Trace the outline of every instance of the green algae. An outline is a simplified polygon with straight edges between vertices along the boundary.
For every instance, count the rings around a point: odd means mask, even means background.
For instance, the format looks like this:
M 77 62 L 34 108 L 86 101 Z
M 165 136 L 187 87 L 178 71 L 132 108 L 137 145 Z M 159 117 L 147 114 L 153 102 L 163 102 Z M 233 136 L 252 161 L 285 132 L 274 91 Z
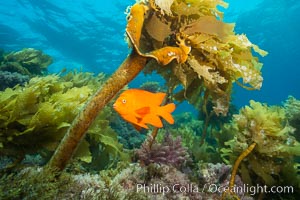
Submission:
M 41 151 L 43 149 L 53 152 L 62 138 L 67 129 L 84 104 L 93 93 L 96 87 L 102 84 L 105 79 L 104 73 L 94 77 L 91 73 L 83 73 L 71 72 L 65 76 L 51 75 L 40 77 L 33 77 L 24 87 L 18 86 L 12 89 L 8 88 L 0 94 L 0 140 L 1 152 L 9 152 L 13 155 L 24 155 L 28 153 Z M 108 164 L 114 163 L 121 154 L 124 159 L 127 156 L 122 151 L 122 145 L 118 143 L 117 134 L 113 131 L 109 125 L 109 117 L 112 113 L 111 108 L 106 108 L 98 117 L 94 124 L 90 129 L 88 133 L 89 137 L 89 143 L 85 138 L 82 142 L 76 153 L 84 162 L 92 162 L 91 149 L 91 143 L 102 144 L 101 148 L 105 153 L 109 159 L 102 163 L 104 168 Z M 100 151 L 100 148 L 93 147 L 93 151 Z
M 17 72 L 24 75 L 34 76 L 35 75 L 40 75 L 45 74 L 46 70 L 47 72 L 47 68 L 52 62 L 52 58 L 41 51 L 31 48 L 25 48 L 21 50 L 16 52 L 12 52 L 4 54 L 2 59 L 0 63 L 0 70 L 2 71 Z
M 241 172 L 243 179 L 249 184 L 253 184 L 252 179 L 253 174 L 261 178 L 262 183 L 270 186 L 271 185 L 281 184 L 289 182 L 287 177 L 282 175 L 288 171 L 296 173 L 294 166 L 295 164 L 295 158 L 300 156 L 300 143 L 296 139 L 293 134 L 295 130 L 288 122 L 286 116 L 286 112 L 284 108 L 277 106 L 268 106 L 254 101 L 250 101 L 250 106 L 246 106 L 240 110 L 239 114 L 233 115 L 232 123 L 225 124 L 220 134 L 229 134 L 232 138 L 225 142 L 226 147 L 222 148 L 220 151 L 225 162 L 229 163 L 233 163 L 237 156 L 243 152 L 247 147 L 253 143 L 256 143 L 256 147 L 243 164 Z M 293 181 L 299 183 L 299 176 L 295 176 L 297 181 Z

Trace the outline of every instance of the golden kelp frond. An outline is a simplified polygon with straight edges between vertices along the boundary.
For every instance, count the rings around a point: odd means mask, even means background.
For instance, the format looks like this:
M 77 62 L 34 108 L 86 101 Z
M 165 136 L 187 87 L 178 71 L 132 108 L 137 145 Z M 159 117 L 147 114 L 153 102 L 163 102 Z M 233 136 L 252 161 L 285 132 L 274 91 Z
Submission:
M 166 65 L 170 63 L 171 61 L 175 59 L 179 64 L 186 62 L 189 53 L 192 47 L 186 46 L 184 39 L 180 38 L 180 36 L 177 36 L 177 43 L 179 47 L 171 47 L 169 46 L 158 49 L 145 54 L 142 54 L 143 56 L 150 57 L 154 58 L 159 64 Z
M 149 9 L 144 5 L 140 4 L 136 4 L 131 7 L 128 22 L 126 29 L 126 32 L 137 53 L 144 57 L 147 57 L 156 59 L 159 64 L 165 65 L 169 64 L 171 61 L 175 59 L 179 63 L 184 63 L 186 60 L 188 56 L 189 50 L 190 52 L 190 47 L 186 46 L 186 45 L 183 38 L 177 37 L 179 47 L 173 47 L 169 46 L 158 49 L 148 52 L 143 53 L 145 52 L 144 51 L 140 49 L 140 42 L 144 19 L 145 12 Z M 152 33 L 153 36 L 156 33 Z M 158 31 L 160 30 L 155 30 Z M 162 39 L 164 38 L 159 38 Z
M 239 35 L 228 35 L 228 36 L 225 41 L 230 44 L 236 45 L 234 46 L 237 48 L 239 48 L 245 50 L 251 48 L 253 48 L 254 51 L 262 56 L 265 56 L 269 53 L 261 49 L 256 45 L 250 42 L 244 33 Z
M 148 62 L 144 72 L 156 71 L 164 77 L 170 87 L 175 88 L 180 82 L 185 88 L 176 94 L 177 100 L 186 98 L 189 102 L 194 101 L 195 95 L 190 94 L 194 91 L 196 94 L 204 96 L 204 105 L 210 97 L 214 105 L 214 110 L 217 114 L 221 113 L 225 115 L 229 105 L 231 89 L 234 82 L 246 89 L 260 89 L 262 85 L 261 69 L 262 65 L 257 58 L 252 55 L 252 50 L 264 57 L 267 53 L 256 45 L 252 44 L 245 35 L 235 35 L 234 30 L 234 23 L 226 23 L 222 21 L 223 13 L 218 10 L 217 5 L 227 8 L 227 4 L 221 0 L 212 1 L 210 0 L 182 0 L 158 1 L 152 0 L 138 3 L 131 7 L 130 15 L 126 30 L 129 40 L 133 45 L 136 52 L 140 55 L 147 58 L 153 58 L 157 62 Z M 193 90 L 188 88 L 193 86 Z M 166 66 L 163 70 L 160 68 Z
M 167 37 L 171 34 L 171 31 L 170 24 L 167 24 L 161 21 L 156 15 L 152 15 L 145 25 L 145 28 L 148 34 L 153 38 L 158 41 L 162 42 Z
M 188 88 L 192 82 L 196 79 L 198 75 L 195 73 L 193 69 L 191 69 L 187 63 L 184 63 L 180 65 L 175 65 L 173 69 L 173 72 L 174 74 L 184 87 L 184 88 Z
M 172 15 L 171 7 L 174 1 L 175 0 L 149 0 L 151 7 L 157 10 L 160 9 L 161 9 L 161 13 L 164 14 L 168 15 Z
M 130 9 L 130 13 L 129 13 L 127 25 L 126 30 L 126 32 L 132 43 L 136 48 L 138 48 L 140 47 L 140 43 L 141 33 L 144 22 L 144 16 L 146 12 L 148 9 L 149 8 L 142 4 L 134 4 Z
M 183 28 L 183 32 L 188 35 L 192 35 L 196 33 L 203 33 L 216 36 L 222 40 L 226 39 L 226 37 L 227 37 L 234 34 L 233 30 L 235 25 L 234 23 L 229 24 L 218 20 L 213 16 L 205 16 L 201 17 L 197 20 L 187 25 Z
M 207 83 L 208 88 L 210 86 L 208 85 L 222 84 L 228 81 L 224 78 L 225 77 L 220 76 L 219 72 L 216 71 L 211 67 L 207 65 L 201 65 L 197 60 L 193 59 L 189 59 L 188 62 L 193 70 L 197 73 L 200 79 L 203 78 Z
M 240 78 L 244 79 L 243 80 L 243 84 L 250 84 L 253 88 L 254 89 L 260 89 L 262 85 L 263 78 L 261 75 L 260 69 L 262 65 L 261 63 L 257 63 L 255 59 L 254 59 L 250 61 L 246 61 L 242 60 L 239 62 L 242 64 L 232 63 L 232 66 L 231 64 L 230 68 L 234 73 L 236 81 L 237 80 Z
M 257 62 L 257 58 L 252 55 L 251 51 L 252 43 L 242 43 L 238 46 L 236 46 L 231 41 L 230 43 L 220 42 L 217 37 L 207 34 L 195 34 L 189 37 L 191 46 L 199 51 L 203 55 L 203 59 L 206 58 L 210 61 L 208 62 L 212 64 L 220 71 L 220 74 L 227 74 L 226 78 L 228 79 L 230 77 L 231 80 L 237 80 L 241 78 L 243 79 L 243 84 L 252 86 L 253 89 L 260 89 L 263 79 L 260 72 L 262 65 L 261 63 Z M 229 38 L 234 38 L 236 41 L 238 37 L 237 37 L 230 36 Z
M 173 12 L 181 16 L 191 16 L 195 14 L 197 15 L 204 16 L 214 16 L 218 18 L 223 19 L 223 12 L 219 11 L 217 8 L 218 4 L 219 5 L 225 8 L 229 7 L 228 6 L 228 3 L 227 3 L 222 0 L 184 0 L 182 1 L 180 0 L 175 1 L 178 3 L 174 3 L 173 7 L 172 7 L 174 11 Z
M 191 6 L 191 4 L 186 3 L 182 1 L 175 1 L 175 2 L 172 8 L 173 13 L 179 16 L 187 17 L 191 15 L 196 14 L 198 15 L 199 13 L 199 7 L 195 6 Z
M 202 43 L 213 38 L 214 36 L 208 34 L 202 33 L 197 33 L 199 34 L 195 34 L 188 36 L 188 40 L 189 38 L 190 43 L 193 47 L 197 47 L 199 48 L 201 44 Z
M 154 58 L 155 59 L 156 59 L 159 64 L 165 65 L 169 64 L 172 60 L 176 60 L 178 63 L 182 63 L 185 62 L 188 56 L 187 55 L 183 53 L 182 49 L 178 47 L 165 47 L 151 52 L 147 54 L 144 54 L 145 56 Z
M 218 88 L 216 88 L 216 92 L 212 92 L 211 97 L 212 95 L 212 103 L 214 104 L 213 109 L 214 113 L 218 116 L 226 116 L 228 112 L 229 108 L 230 100 L 230 92 L 226 91 L 218 90 Z

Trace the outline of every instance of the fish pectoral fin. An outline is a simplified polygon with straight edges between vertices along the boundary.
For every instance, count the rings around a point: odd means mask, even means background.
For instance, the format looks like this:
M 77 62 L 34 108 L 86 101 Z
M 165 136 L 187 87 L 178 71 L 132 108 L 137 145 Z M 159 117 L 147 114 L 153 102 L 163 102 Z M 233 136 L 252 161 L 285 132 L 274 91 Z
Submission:
M 150 124 L 158 128 L 164 127 L 163 126 L 163 125 L 159 116 L 155 115 L 148 115 L 144 117 L 142 121 L 143 123 Z
M 134 111 L 141 117 L 138 118 L 141 118 L 146 115 L 150 113 L 150 107 L 143 107 Z
M 132 124 L 135 129 L 140 132 L 142 128 L 149 129 L 149 127 L 145 124 Z
M 137 118 L 137 123 L 141 123 L 141 122 L 143 118 Z
M 142 127 L 139 126 L 135 124 L 132 124 L 135 129 L 140 132 L 142 128 Z

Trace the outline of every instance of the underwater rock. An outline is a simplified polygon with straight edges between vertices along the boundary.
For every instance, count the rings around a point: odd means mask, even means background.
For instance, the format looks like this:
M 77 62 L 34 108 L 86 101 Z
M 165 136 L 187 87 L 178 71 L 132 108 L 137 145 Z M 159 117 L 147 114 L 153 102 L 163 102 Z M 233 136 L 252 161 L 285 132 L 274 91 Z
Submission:
M 7 88 L 11 88 L 19 84 L 19 85 L 23 86 L 25 83 L 29 81 L 29 76 L 27 75 L 23 75 L 17 72 L 13 72 L 4 71 L 0 71 L 0 91 L 5 90 Z
M 231 168 L 231 167 L 232 166 L 219 163 L 215 164 L 209 163 L 200 163 L 199 170 L 199 177 L 200 183 L 206 183 L 210 184 L 217 183 L 222 183 L 230 176 Z
M 284 103 L 284 105 L 286 116 L 290 125 L 296 129 L 294 135 L 299 142 L 300 140 L 300 100 L 299 100 L 292 96 L 289 96 L 287 100 Z
M 230 165 L 226 165 L 223 163 L 215 163 L 217 164 L 209 163 L 200 163 L 199 166 L 198 177 L 199 175 L 199 181 L 200 185 L 204 187 L 205 185 L 212 186 L 217 185 L 221 188 L 225 189 L 229 184 L 229 182 L 231 174 L 231 167 Z M 235 178 L 235 183 L 234 187 L 239 188 L 237 187 L 243 188 L 244 184 L 241 179 L 237 174 Z M 239 189 L 239 193 L 235 194 L 237 195 L 242 199 L 253 199 L 250 197 L 244 198 L 242 198 L 246 196 L 245 191 Z M 211 187 L 208 192 L 213 192 L 215 188 Z M 217 192 L 221 197 L 222 193 L 221 192 Z

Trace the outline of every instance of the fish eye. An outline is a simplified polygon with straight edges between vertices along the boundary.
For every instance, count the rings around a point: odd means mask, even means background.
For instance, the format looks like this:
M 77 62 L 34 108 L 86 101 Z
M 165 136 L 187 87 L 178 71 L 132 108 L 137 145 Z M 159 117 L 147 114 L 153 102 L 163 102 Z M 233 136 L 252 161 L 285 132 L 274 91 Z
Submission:
M 122 103 L 125 104 L 126 103 L 126 99 L 122 99 Z

